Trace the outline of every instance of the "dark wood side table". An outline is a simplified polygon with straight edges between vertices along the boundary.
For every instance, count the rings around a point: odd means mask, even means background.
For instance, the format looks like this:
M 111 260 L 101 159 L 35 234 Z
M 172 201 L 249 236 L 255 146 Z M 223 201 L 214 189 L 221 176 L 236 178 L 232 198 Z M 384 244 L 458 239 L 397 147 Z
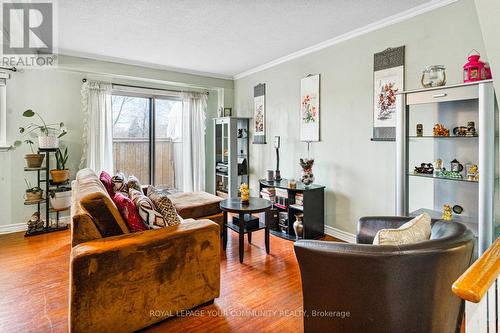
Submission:
M 243 262 L 244 250 L 244 233 L 248 234 L 248 239 L 251 243 L 251 233 L 265 228 L 265 241 L 266 253 L 270 254 L 269 235 L 269 227 L 267 223 L 267 217 L 265 223 L 259 222 L 258 227 L 249 229 L 246 224 L 240 222 L 245 221 L 245 216 L 249 214 L 256 213 L 265 212 L 271 208 L 272 204 L 271 201 L 260 198 L 250 198 L 248 204 L 242 204 L 241 199 L 239 198 L 229 198 L 220 202 L 220 207 L 223 212 L 224 219 L 223 226 L 223 249 L 226 250 L 227 240 L 228 237 L 227 232 L 228 227 L 239 234 L 239 259 L 241 264 Z M 239 215 L 239 225 L 236 225 L 228 221 L 228 213 L 235 213 Z

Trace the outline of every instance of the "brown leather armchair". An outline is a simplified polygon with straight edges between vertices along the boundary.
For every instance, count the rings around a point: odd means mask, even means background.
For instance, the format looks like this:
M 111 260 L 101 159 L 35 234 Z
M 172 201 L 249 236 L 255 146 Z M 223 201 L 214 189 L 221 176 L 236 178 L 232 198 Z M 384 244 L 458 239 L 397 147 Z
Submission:
M 357 244 L 317 241 L 299 241 L 295 243 L 295 251 L 301 271 L 304 308 L 304 328 L 306 333 L 315 332 L 448 332 L 459 332 L 463 315 L 464 303 L 451 292 L 452 283 L 470 266 L 473 253 L 474 239 L 472 233 L 463 225 L 455 222 L 433 221 L 431 240 L 404 246 L 381 246 L 371 245 L 376 232 L 383 228 L 397 228 L 412 218 L 404 217 L 363 217 L 358 223 Z

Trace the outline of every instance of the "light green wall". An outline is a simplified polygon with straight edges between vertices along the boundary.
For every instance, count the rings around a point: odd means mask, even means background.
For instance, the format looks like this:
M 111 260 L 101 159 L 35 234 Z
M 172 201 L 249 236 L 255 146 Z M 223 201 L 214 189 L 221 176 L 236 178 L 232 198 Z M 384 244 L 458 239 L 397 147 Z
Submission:
M 462 66 L 466 61 L 467 54 L 473 47 L 484 55 L 484 49 L 473 0 L 463 0 L 400 23 L 369 33 L 254 74 L 235 81 L 235 106 L 238 116 L 253 116 L 253 87 L 260 83 L 266 83 L 267 133 L 269 145 L 251 145 L 251 188 L 253 195 L 258 191 L 257 179 L 265 177 L 265 169 L 275 169 L 275 157 L 271 139 L 280 134 L 282 143 L 280 168 L 284 177 L 298 179 L 300 174 L 299 158 L 306 155 L 306 144 L 299 141 L 299 109 L 300 79 L 311 73 L 321 73 L 321 142 L 312 144 L 312 155 L 316 160 L 313 170 L 316 177 L 316 183 L 326 185 L 326 225 L 351 233 L 355 233 L 357 220 L 364 215 L 393 215 L 395 211 L 395 144 L 390 142 L 372 142 L 372 112 L 373 54 L 389 47 L 406 46 L 406 89 L 419 88 L 421 71 L 427 65 L 439 64 L 446 65 L 448 84 L 462 82 Z
M 73 178 L 78 167 L 82 152 L 83 117 L 80 104 L 80 89 L 83 77 L 107 80 L 118 83 L 127 83 L 153 87 L 192 90 L 209 90 L 207 121 L 207 167 L 206 176 L 208 185 L 213 187 L 213 158 L 211 130 L 212 118 L 215 117 L 218 104 L 218 90 L 230 96 L 225 102 L 228 107 L 232 107 L 233 81 L 147 68 L 86 59 L 82 58 L 60 56 L 58 69 L 40 70 L 26 70 L 21 73 L 13 73 L 7 84 L 7 142 L 12 143 L 18 136 L 18 127 L 25 124 L 25 119 L 21 118 L 21 113 L 28 108 L 41 112 L 48 121 L 64 121 L 70 133 L 62 139 L 68 147 L 70 156 L 69 165 Z M 0 227 L 12 224 L 25 223 L 33 211 L 33 207 L 23 206 L 24 178 L 30 179 L 32 183 L 36 183 L 36 174 L 23 172 L 25 154 L 30 150 L 26 145 L 14 151 L 0 152 L 0 186 L 6 194 L 0 202 Z

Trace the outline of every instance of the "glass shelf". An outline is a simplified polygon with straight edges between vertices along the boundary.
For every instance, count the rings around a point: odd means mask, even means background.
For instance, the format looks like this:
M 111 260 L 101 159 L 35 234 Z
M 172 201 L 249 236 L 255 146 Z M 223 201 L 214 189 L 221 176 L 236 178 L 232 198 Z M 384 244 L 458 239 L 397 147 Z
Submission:
M 417 177 L 442 180 L 454 181 L 472 183 L 478 183 L 478 181 L 472 181 L 465 179 L 458 179 L 442 177 L 436 177 L 432 175 L 428 174 L 419 174 L 409 173 L 408 175 L 413 177 Z

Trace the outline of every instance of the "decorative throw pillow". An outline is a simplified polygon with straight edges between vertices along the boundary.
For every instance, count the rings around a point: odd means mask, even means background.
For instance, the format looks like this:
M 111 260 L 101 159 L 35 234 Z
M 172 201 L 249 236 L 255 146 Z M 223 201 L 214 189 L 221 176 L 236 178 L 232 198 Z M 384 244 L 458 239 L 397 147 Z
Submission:
M 108 193 L 112 198 L 114 194 L 112 178 L 106 171 L 102 171 L 99 178 L 101 182 L 102 182 Z
M 150 185 L 147 190 L 147 194 L 148 198 L 152 201 L 157 210 L 161 213 L 165 221 L 168 226 L 180 224 L 180 220 L 176 211 L 175 207 L 171 201 L 167 196 L 167 194 L 162 191 L 157 189 Z
M 427 240 L 429 240 L 431 235 L 431 218 L 427 213 L 423 213 L 403 225 L 397 229 L 380 229 L 375 236 L 373 243 L 375 245 L 403 245 L 415 243 Z
M 130 232 L 136 232 L 143 231 L 148 229 L 144 223 L 143 223 L 135 205 L 130 198 L 129 198 L 122 193 L 118 192 L 113 195 L 113 200 L 116 205 L 122 216 L 126 222 Z
M 140 182 L 136 176 L 131 175 L 128 179 L 127 186 L 129 190 L 132 189 L 134 189 L 138 191 L 142 191 L 142 186 L 140 183 Z
M 152 201 L 140 191 L 139 191 L 130 187 L 129 192 L 129 196 L 136 206 L 139 214 L 142 220 L 149 228 L 153 228 L 154 226 L 161 227 L 167 226 L 163 217 L 159 212 L 155 210 L 155 207 Z
M 114 192 L 121 192 L 127 195 L 128 195 L 128 187 L 127 182 L 123 173 L 119 172 L 114 176 L 112 178 L 113 188 Z

